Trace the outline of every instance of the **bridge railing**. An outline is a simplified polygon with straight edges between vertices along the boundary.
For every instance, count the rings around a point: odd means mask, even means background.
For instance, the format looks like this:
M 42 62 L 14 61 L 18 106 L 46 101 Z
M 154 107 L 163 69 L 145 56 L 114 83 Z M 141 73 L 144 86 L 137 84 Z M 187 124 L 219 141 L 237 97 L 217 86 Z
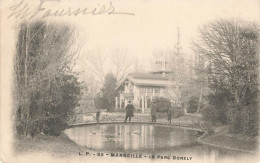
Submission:
M 97 119 L 96 114 L 97 113 L 94 112 L 90 113 L 80 113 L 75 116 L 73 120 L 71 120 L 69 124 L 72 125 L 84 124 L 103 123 L 113 123 L 124 122 L 125 120 L 126 113 L 124 112 L 101 112 L 99 118 L 98 122 Z M 183 118 L 185 116 L 183 116 L 176 118 L 172 118 L 171 123 L 168 122 L 168 118 L 166 114 L 167 113 L 159 113 L 157 116 L 156 123 L 161 124 L 166 124 L 170 125 L 187 127 L 194 128 L 202 129 L 201 126 L 201 121 L 198 120 L 191 117 L 187 117 Z M 134 117 L 131 117 L 131 122 L 148 123 L 152 123 L 151 121 L 151 117 L 150 113 L 134 113 Z M 129 123 L 129 119 L 128 118 L 127 123 Z

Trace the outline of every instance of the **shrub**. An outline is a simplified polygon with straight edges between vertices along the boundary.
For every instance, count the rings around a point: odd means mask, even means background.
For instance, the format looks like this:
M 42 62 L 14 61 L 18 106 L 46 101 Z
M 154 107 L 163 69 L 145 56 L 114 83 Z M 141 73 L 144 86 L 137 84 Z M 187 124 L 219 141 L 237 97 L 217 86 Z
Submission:
M 44 126 L 46 126 L 43 129 L 44 134 L 52 135 L 55 136 L 59 136 L 64 129 L 66 129 L 67 125 L 67 123 L 61 119 L 55 119 L 57 118 L 53 119 L 52 119 L 46 122 Z
M 166 98 L 162 97 L 156 97 L 154 100 L 153 108 L 154 106 L 157 112 L 166 112 L 167 112 L 167 111 L 171 106 L 170 100 Z
M 218 112 L 213 105 L 208 104 L 206 105 L 202 108 L 201 113 L 203 117 L 203 119 L 207 121 L 211 121 L 213 122 L 217 121 L 219 117 L 219 113 Z
M 96 98 L 95 96 L 94 102 L 95 108 L 107 109 L 107 107 L 109 104 L 108 105 L 108 100 L 104 97 L 102 97 L 99 93 Z
M 182 108 L 174 108 L 173 113 L 173 118 L 177 118 L 183 116 L 185 112 L 184 111 Z
M 197 111 L 198 105 L 198 98 L 193 96 L 193 97 L 190 98 L 189 103 L 189 107 L 187 109 L 188 114 L 189 113 L 193 113 Z
M 231 99 L 230 98 L 230 94 L 228 92 L 224 91 L 222 92 L 220 92 L 210 93 L 207 97 L 208 100 L 210 105 L 214 106 L 215 112 L 217 112 L 218 116 L 217 118 L 221 123 L 226 124 L 228 123 L 227 112 L 228 108 L 228 104 L 229 104 L 227 100 Z
M 258 121 L 257 106 L 244 106 L 244 107 L 238 110 L 237 108 L 232 108 L 232 113 L 234 114 L 229 113 L 230 115 L 228 116 L 232 116 L 231 120 L 231 124 L 229 128 L 229 133 L 234 134 L 238 134 L 242 133 L 244 135 L 248 136 L 253 137 L 258 135 Z
M 242 129 L 241 122 L 241 113 L 237 111 L 236 110 L 234 114 L 233 112 L 233 115 L 231 121 L 232 122 L 229 128 L 229 133 L 236 134 L 241 133 Z
M 246 106 L 248 107 L 244 107 L 242 111 L 242 120 L 241 120 L 243 124 L 243 134 L 249 136 L 253 137 L 258 135 L 258 110 L 257 106 Z

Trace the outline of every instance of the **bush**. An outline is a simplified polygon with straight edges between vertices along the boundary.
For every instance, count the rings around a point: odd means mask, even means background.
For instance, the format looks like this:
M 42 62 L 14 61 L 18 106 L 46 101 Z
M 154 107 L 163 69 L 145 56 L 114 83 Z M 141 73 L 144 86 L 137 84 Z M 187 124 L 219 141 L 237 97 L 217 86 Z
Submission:
M 104 97 L 102 97 L 99 93 L 96 98 L 95 96 L 94 102 L 95 108 L 107 109 L 107 108 L 109 104 L 108 105 L 108 100 Z
M 258 135 L 258 121 L 257 106 L 253 105 L 255 106 L 245 106 L 242 108 L 238 110 L 237 108 L 232 108 L 232 113 L 234 114 L 229 113 L 230 115 L 228 116 L 232 116 L 230 128 L 229 126 L 229 133 L 234 134 L 238 134 L 242 133 L 242 134 L 247 136 L 254 137 Z
M 55 136 L 59 136 L 64 129 L 66 129 L 67 125 L 68 124 L 61 119 L 52 119 L 48 121 L 47 121 L 45 125 L 44 126 L 43 130 L 44 134 L 52 135 Z
M 228 92 L 224 91 L 222 92 L 220 92 L 210 93 L 207 97 L 208 100 L 210 105 L 214 107 L 215 112 L 218 114 L 217 118 L 221 123 L 226 124 L 228 123 L 227 112 L 228 104 L 229 104 L 227 100 L 230 98 L 230 94 Z
M 166 98 L 160 97 L 156 97 L 154 100 L 153 108 L 154 106 L 157 112 L 160 112 L 167 112 L 167 111 L 171 106 L 170 100 Z
M 183 116 L 185 112 L 182 108 L 174 108 L 173 113 L 173 118 L 177 118 Z
M 231 124 L 229 128 L 229 133 L 236 134 L 241 133 L 242 129 L 241 122 L 241 113 L 238 111 L 234 111 L 231 121 Z
M 188 114 L 189 113 L 193 113 L 197 111 L 198 105 L 198 101 L 199 99 L 198 98 L 193 96 L 193 97 L 190 98 L 189 103 L 189 107 L 187 109 Z
M 249 136 L 253 137 L 258 135 L 258 110 L 257 106 L 246 106 L 248 107 L 244 107 L 242 111 L 242 119 L 241 119 L 243 126 L 243 134 Z
M 215 107 L 209 104 L 206 105 L 202 108 L 201 113 L 203 117 L 203 119 L 207 121 L 211 121 L 214 122 L 218 120 L 219 114 L 215 108 L 213 108 Z

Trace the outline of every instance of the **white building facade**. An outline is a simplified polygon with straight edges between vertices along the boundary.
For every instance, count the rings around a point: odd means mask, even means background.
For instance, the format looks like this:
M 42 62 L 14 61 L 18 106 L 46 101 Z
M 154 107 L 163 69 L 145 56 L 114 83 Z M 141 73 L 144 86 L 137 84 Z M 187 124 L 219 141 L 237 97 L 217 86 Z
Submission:
M 141 112 L 151 111 L 149 110 L 151 103 L 151 101 L 156 97 L 163 97 L 171 99 L 169 100 L 174 100 L 174 83 L 168 79 L 165 75 L 152 73 L 133 73 L 128 75 L 125 79 L 118 84 L 117 88 L 116 88 L 118 93 L 115 99 L 117 109 L 121 108 L 122 110 L 126 106 L 129 100 L 132 102 L 136 109 L 139 109 L 143 111 Z

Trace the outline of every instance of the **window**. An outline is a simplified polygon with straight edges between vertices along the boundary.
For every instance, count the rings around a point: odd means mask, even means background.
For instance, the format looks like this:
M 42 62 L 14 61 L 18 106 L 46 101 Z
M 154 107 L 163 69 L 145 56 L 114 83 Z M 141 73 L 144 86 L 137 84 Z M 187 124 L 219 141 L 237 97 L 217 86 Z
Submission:
M 131 85 L 129 85 L 129 93 L 133 93 L 133 86 Z
M 145 87 L 141 87 L 140 89 L 140 93 L 145 93 L 146 90 Z
M 153 92 L 153 88 L 152 87 L 148 87 L 147 89 L 147 93 L 152 93 Z
M 164 87 L 163 91 L 163 95 L 167 95 L 168 93 L 168 89 L 165 89 Z
M 158 94 L 160 93 L 160 88 L 156 87 L 158 88 L 155 88 L 155 93 Z

